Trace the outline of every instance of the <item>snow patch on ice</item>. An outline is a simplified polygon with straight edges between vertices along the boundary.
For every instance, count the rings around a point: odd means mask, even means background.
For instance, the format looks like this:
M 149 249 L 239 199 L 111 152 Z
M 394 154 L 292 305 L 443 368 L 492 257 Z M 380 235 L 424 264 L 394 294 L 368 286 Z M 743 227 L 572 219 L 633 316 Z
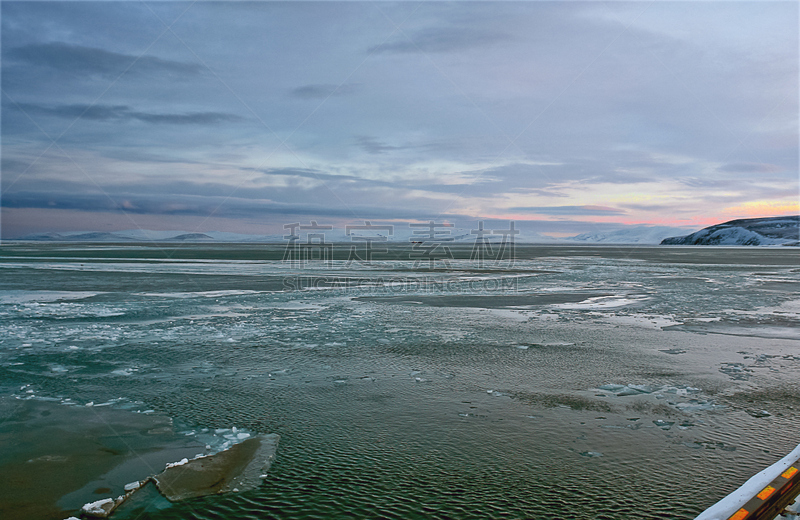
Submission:
M 81 510 L 83 514 L 89 515 L 102 518 L 106 518 L 111 513 L 115 506 L 115 500 L 112 498 L 107 498 L 83 505 Z
M 39 303 L 50 302 L 54 302 L 64 300 L 78 300 L 87 298 L 104 293 L 81 291 L 57 291 L 35 290 L 0 290 L 0 303 L 7 304 L 17 304 L 37 302 Z
M 184 458 L 179 461 L 166 464 L 166 469 L 186 464 L 189 462 L 189 458 Z
M 631 298 L 626 296 L 604 296 L 602 297 L 592 297 L 580 302 L 555 304 L 551 306 L 553 308 L 569 310 L 598 309 L 605 309 L 622 307 L 643 302 L 649 299 L 648 297 Z

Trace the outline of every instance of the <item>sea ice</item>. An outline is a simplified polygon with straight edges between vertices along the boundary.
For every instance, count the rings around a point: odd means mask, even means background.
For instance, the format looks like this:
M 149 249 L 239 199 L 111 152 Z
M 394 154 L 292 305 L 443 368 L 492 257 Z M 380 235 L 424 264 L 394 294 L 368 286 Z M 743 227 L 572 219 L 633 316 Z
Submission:
M 188 463 L 189 462 L 188 458 L 184 458 L 180 460 L 181 461 L 166 464 L 166 469 L 184 465 Z
M 91 517 L 106 518 L 113 510 L 115 506 L 115 500 L 112 498 L 106 498 L 90 503 L 85 504 L 81 509 L 82 513 Z
M 663 430 L 670 430 L 674 423 L 673 421 L 667 421 L 659 419 L 660 420 L 654 420 L 653 422 L 657 427 L 662 429 Z
M 635 388 L 629 386 L 622 389 L 618 392 L 615 394 L 618 396 L 622 396 L 639 395 L 643 393 Z
M 157 487 L 162 494 L 172 502 L 189 498 L 234 491 L 244 491 L 256 487 L 266 475 L 277 448 L 277 444 L 280 437 L 276 434 L 268 434 L 250 438 L 216 454 L 197 458 L 190 461 L 186 459 L 180 460 L 180 469 L 175 468 L 178 464 L 168 465 L 164 471 L 154 477 Z
M 587 451 L 585 452 L 581 452 L 580 455 L 586 457 L 593 458 L 600 457 L 604 456 L 603 453 L 594 451 Z

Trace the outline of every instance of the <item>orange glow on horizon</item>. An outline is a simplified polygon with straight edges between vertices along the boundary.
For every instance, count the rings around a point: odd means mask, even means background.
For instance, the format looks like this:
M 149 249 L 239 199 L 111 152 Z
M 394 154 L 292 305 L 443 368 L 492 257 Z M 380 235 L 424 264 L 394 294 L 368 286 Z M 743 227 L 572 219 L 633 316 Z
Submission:
M 795 215 L 800 213 L 800 202 L 795 201 L 791 202 L 781 201 L 753 201 L 735 207 L 725 208 L 722 212 L 723 215 L 734 215 L 734 218 L 759 218 L 777 216 Z M 730 217 L 725 220 L 731 220 Z
M 737 219 L 760 218 L 794 215 L 800 214 L 800 203 L 791 201 L 769 201 L 763 200 L 745 203 L 741 205 L 703 214 L 688 214 L 681 212 L 671 217 L 648 218 L 640 215 L 613 214 L 607 215 L 552 215 L 529 213 L 522 214 L 517 213 L 485 215 L 484 219 L 511 220 L 523 222 L 528 221 L 540 221 L 555 222 L 567 220 L 574 222 L 583 222 L 587 224 L 616 224 L 622 226 L 665 226 L 691 228 L 699 229 Z

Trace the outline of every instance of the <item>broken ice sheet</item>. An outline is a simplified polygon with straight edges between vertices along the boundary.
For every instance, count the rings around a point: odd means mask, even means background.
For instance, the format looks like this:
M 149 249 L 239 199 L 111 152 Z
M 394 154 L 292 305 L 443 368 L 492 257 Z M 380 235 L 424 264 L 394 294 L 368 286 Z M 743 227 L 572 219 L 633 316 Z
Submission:
M 719 369 L 719 371 L 727 375 L 733 379 L 738 380 L 744 380 L 749 378 L 750 376 L 749 372 L 752 372 L 752 370 L 747 369 L 743 363 L 722 363 Z
M 104 518 L 108 516 L 115 507 L 115 500 L 111 498 L 106 498 L 90 503 L 84 505 L 81 510 L 82 514 L 88 515 L 92 517 L 97 517 Z
M 269 434 L 250 438 L 223 451 L 216 454 L 197 458 L 178 464 L 170 465 L 161 473 L 154 477 L 157 487 L 162 494 L 171 501 L 176 501 L 213 494 L 244 491 L 255 488 L 260 484 L 271 464 L 280 437 L 276 434 Z

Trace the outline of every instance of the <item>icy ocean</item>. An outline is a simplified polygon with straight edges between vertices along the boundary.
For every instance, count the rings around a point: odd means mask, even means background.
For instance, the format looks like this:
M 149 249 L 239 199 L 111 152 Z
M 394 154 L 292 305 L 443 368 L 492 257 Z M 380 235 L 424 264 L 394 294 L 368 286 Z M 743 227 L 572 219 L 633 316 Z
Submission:
M 165 519 L 280 518 L 574 518 L 583 519 L 692 518 L 800 443 L 800 256 L 795 248 L 517 246 L 513 260 L 481 263 L 455 246 L 450 262 L 416 265 L 402 245 L 369 264 L 346 261 L 347 245 L 336 249 L 333 261 L 285 262 L 283 245 L 203 244 L 16 244 L 0 247 L 0 518 L 63 518 L 76 514 L 84 503 L 121 494 L 123 485 L 162 470 L 167 462 L 218 451 L 256 434 L 279 433 L 281 441 L 268 475 L 253 489 L 171 503 L 155 494 L 131 504 L 113 518 Z

